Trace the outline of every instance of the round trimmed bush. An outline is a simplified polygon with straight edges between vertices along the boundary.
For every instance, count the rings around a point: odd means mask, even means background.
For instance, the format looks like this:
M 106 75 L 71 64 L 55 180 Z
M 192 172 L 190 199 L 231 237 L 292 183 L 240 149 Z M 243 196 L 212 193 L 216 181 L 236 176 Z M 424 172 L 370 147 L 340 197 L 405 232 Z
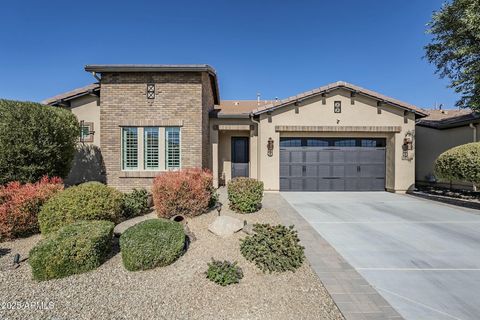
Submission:
M 143 189 L 133 189 L 132 192 L 123 195 L 123 216 L 128 219 L 141 215 L 145 214 L 149 209 L 149 203 L 148 199 L 149 195 L 146 189 L 142 188 Z
M 151 219 L 139 223 L 127 229 L 120 237 L 120 246 L 123 264 L 127 270 L 132 271 L 145 270 L 168 265 L 172 263 L 180 257 L 184 249 L 186 236 L 182 225 L 176 222 L 164 219 Z
M 268 224 L 254 224 L 254 234 L 241 240 L 240 249 L 243 256 L 248 260 L 255 263 L 263 272 L 275 272 L 294 271 L 301 266 L 305 258 L 304 253 L 304 247 L 300 245 L 300 241 L 296 232 L 292 226 L 288 227 L 281 225 L 272 226 Z
M 95 269 L 105 261 L 112 247 L 112 243 L 114 223 L 106 221 L 79 221 L 70 225 L 64 227 L 53 233 L 45 239 L 39 242 L 30 252 L 28 261 L 32 269 L 33 277 L 37 280 L 45 280 L 64 277 L 89 271 Z
M 480 184 L 480 142 L 475 142 L 462 145 L 453 148 L 446 151 L 439 156 L 435 162 L 435 175 L 442 179 L 452 181 L 459 181 L 470 182 L 476 185 Z
M 242 213 L 251 213 L 259 210 L 263 196 L 264 187 L 262 182 L 252 178 L 239 177 L 233 179 L 228 182 L 227 188 L 229 204 L 231 209 L 237 212 Z
M 122 220 L 123 194 L 119 191 L 98 182 L 88 182 L 80 185 L 68 188 L 63 191 L 58 193 L 44 204 L 38 216 L 41 234 L 46 234 L 55 231 L 64 226 L 79 220 L 105 220 L 118 223 Z

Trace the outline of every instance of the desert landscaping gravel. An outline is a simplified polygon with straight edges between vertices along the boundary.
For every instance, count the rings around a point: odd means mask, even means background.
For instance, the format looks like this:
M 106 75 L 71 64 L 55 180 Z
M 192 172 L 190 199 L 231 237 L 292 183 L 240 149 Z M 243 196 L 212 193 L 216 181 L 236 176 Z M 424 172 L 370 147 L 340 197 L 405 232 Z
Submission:
M 32 280 L 31 271 L 27 261 L 23 261 L 17 269 L 10 268 L 15 252 L 26 258 L 30 249 L 41 239 L 40 235 L 14 241 L 0 243 L 0 320 L 13 319 L 216 319 L 344 319 L 307 261 L 297 271 L 278 274 L 264 274 L 256 266 L 244 259 L 239 250 L 239 240 L 246 235 L 241 231 L 228 238 L 219 238 L 208 231 L 208 226 L 217 216 L 216 210 L 189 220 L 187 225 L 197 238 L 182 257 L 170 266 L 146 271 L 129 272 L 124 269 L 118 247 L 110 259 L 95 271 L 62 279 L 39 282 Z M 222 287 L 206 279 L 205 272 L 211 258 L 237 261 L 244 272 L 244 277 L 239 284 Z M 269 209 L 262 209 L 256 213 L 244 215 L 234 213 L 225 206 L 221 213 L 254 223 L 280 223 L 277 213 Z

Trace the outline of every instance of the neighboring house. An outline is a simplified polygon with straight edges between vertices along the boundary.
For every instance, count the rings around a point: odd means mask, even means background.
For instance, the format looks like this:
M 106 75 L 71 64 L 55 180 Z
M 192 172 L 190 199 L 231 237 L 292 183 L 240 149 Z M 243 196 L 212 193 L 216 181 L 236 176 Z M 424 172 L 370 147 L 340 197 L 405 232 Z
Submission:
M 445 151 L 456 146 L 472 142 L 479 141 L 480 135 L 479 125 L 480 121 L 480 115 L 469 110 L 428 110 L 429 115 L 417 121 L 416 130 L 416 179 L 418 184 L 438 183 L 437 179 L 434 174 L 434 163 L 438 156 Z M 468 184 L 455 181 L 455 184 L 462 187 Z
M 420 108 L 345 82 L 338 82 L 282 100 L 268 101 L 252 100 L 220 101 L 216 72 L 209 65 L 88 65 L 84 68 L 98 79 L 98 83 L 43 101 L 47 104 L 70 108 L 81 120 L 84 144 L 97 146 L 103 157 L 105 179 L 108 184 L 125 191 L 135 187 L 150 187 L 152 178 L 164 171 L 192 167 L 208 168 L 213 172 L 215 185 L 224 184 L 233 177 L 246 176 L 263 180 L 266 190 L 301 191 L 386 190 L 396 192 L 404 192 L 413 187 L 415 181 L 414 140 L 415 120 L 428 114 Z

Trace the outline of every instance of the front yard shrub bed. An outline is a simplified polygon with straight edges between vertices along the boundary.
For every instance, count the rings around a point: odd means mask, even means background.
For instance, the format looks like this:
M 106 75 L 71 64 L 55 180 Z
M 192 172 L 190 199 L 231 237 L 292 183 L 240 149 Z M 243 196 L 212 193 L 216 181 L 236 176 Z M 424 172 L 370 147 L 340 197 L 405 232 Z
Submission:
M 145 214 L 149 209 L 148 202 L 148 194 L 147 190 L 142 188 L 143 189 L 135 189 L 131 192 L 123 195 L 123 216 L 128 219 L 141 215 Z
M 182 215 L 191 217 L 199 215 L 205 212 L 209 207 L 216 196 L 213 184 L 213 176 L 209 171 L 198 169 L 185 169 L 180 171 L 168 172 L 161 174 L 155 178 L 152 189 L 154 203 L 157 215 L 161 218 L 169 218 L 178 215 Z
M 79 220 L 105 220 L 117 223 L 122 220 L 123 194 L 119 191 L 98 182 L 89 182 L 69 188 L 57 194 L 44 204 L 39 214 L 39 220 L 40 230 L 42 234 L 46 234 L 58 230 L 59 228 Z
M 255 234 L 247 237 L 241 240 L 240 249 L 243 256 L 248 260 L 255 263 L 263 272 L 275 272 L 294 271 L 301 266 L 305 258 L 304 253 L 304 247 L 299 244 L 299 239 L 297 233 L 292 226 L 288 227 L 281 225 L 274 226 L 267 224 L 254 224 L 254 230 Z
M 0 185 L 13 181 L 18 181 L 22 183 L 39 181 L 45 175 L 65 178 L 69 172 L 73 160 L 79 132 L 79 126 L 76 116 L 69 110 L 62 108 L 48 106 L 37 103 L 6 100 L 0 100 Z
M 56 232 L 51 234 L 31 250 L 29 256 L 29 263 L 31 267 L 34 279 L 39 280 L 45 280 L 64 277 L 89 271 L 95 269 L 105 261 L 111 249 L 114 225 L 112 222 L 104 221 L 80 221 L 64 227 Z
M 238 283 L 243 277 L 243 272 L 241 268 L 237 266 L 237 262 L 221 261 L 212 259 L 212 263 L 208 263 L 208 269 L 206 273 L 206 277 L 210 280 L 222 286 L 226 286 L 232 284 Z
M 30 235 L 39 231 L 38 220 L 38 214 L 43 204 L 55 194 L 63 189 L 63 181 L 59 178 L 53 178 L 43 177 L 39 182 L 33 183 L 22 184 L 18 181 L 9 183 L 0 187 L 0 239 L 10 239 Z
M 132 271 L 145 270 L 168 265 L 172 263 L 180 257 L 184 249 L 186 237 L 183 227 L 180 223 L 164 219 L 152 219 L 141 222 L 136 225 L 129 228 L 120 236 L 120 245 L 122 260 L 124 265 L 127 270 Z
M 252 178 L 239 177 L 233 179 L 228 182 L 227 188 L 229 204 L 231 209 L 237 212 L 242 213 L 251 213 L 259 210 L 263 196 L 264 187 L 262 182 Z

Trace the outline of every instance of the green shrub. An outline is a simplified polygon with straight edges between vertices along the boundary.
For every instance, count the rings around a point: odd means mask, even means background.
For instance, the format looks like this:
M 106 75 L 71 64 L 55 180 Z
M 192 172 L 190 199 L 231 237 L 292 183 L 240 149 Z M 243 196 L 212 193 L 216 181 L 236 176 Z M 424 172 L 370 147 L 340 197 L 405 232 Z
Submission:
M 115 189 L 102 184 L 98 182 L 88 182 L 80 185 L 68 188 L 49 199 L 43 206 L 38 217 L 41 234 L 46 234 L 57 230 L 61 227 L 80 220 L 105 220 L 117 223 L 122 220 L 123 194 Z
M 226 286 L 231 284 L 238 283 L 243 277 L 243 273 L 241 268 L 237 266 L 237 262 L 232 263 L 228 261 L 220 261 L 212 259 L 212 263 L 208 263 L 208 269 L 206 273 L 206 277 L 210 280 L 222 286 Z
M 256 211 L 260 208 L 264 189 L 263 182 L 250 178 L 238 177 L 240 178 L 235 178 L 229 181 L 227 186 L 228 196 L 229 201 L 231 209 L 241 213 L 251 213 Z
M 148 194 L 147 190 L 143 189 L 133 189 L 133 191 L 129 193 L 123 194 L 123 214 L 125 218 L 130 218 L 138 216 L 146 213 L 149 209 L 148 202 Z
M 293 271 L 301 266 L 305 258 L 304 253 L 304 247 L 299 244 L 300 241 L 296 232 L 293 228 L 293 226 L 287 227 L 281 225 L 273 226 L 266 224 L 254 224 L 254 234 L 241 240 L 240 250 L 243 256 L 248 260 L 255 263 L 263 272 L 282 272 L 290 270 Z
M 105 261 L 111 249 L 114 225 L 112 222 L 104 221 L 80 221 L 67 226 L 51 234 L 45 239 L 39 242 L 30 252 L 28 260 L 31 267 L 34 279 L 39 280 L 45 280 L 64 277 L 89 271 L 95 269 Z
M 141 222 L 136 225 L 129 228 L 120 236 L 120 246 L 123 263 L 126 269 L 130 271 L 145 270 L 168 265 L 172 263 L 180 257 L 184 249 L 186 236 L 182 224 L 173 221 L 162 219 L 152 219 Z
M 0 184 L 4 184 L 14 180 L 23 183 L 39 181 L 42 176 L 56 176 L 65 178 L 69 172 L 74 155 L 79 131 L 79 125 L 75 115 L 71 112 L 62 108 L 47 106 L 36 103 L 5 100 L 0 100 Z
M 475 142 L 462 145 L 453 148 L 446 151 L 439 156 L 435 162 L 435 175 L 442 179 L 450 181 L 463 181 L 472 183 L 476 185 L 480 184 L 480 142 Z

